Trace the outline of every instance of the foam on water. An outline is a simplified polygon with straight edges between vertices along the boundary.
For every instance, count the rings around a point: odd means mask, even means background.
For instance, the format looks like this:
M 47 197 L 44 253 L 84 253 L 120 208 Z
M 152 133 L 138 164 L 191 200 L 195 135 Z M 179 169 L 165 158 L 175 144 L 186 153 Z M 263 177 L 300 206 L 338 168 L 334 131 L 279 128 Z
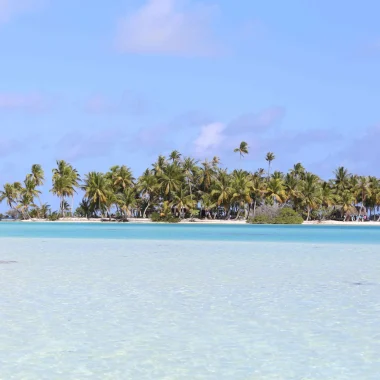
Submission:
M 337 244 L 145 240 L 36 239 L 4 238 L 0 240 L 0 358 L 0 379 L 66 379 L 179 379 L 225 380 L 272 379 L 332 379 L 336 380 L 353 379 L 377 380 L 380 372 L 380 297 L 380 265 L 378 245 Z

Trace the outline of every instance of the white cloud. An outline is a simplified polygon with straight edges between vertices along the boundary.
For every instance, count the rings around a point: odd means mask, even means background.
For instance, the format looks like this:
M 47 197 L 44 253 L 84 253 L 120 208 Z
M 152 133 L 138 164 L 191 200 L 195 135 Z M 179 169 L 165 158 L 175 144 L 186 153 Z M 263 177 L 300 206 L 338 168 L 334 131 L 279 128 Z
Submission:
M 194 142 L 195 147 L 195 151 L 198 155 L 211 153 L 216 149 L 224 142 L 225 138 L 224 132 L 226 128 L 226 124 L 216 122 L 203 126 L 199 135 Z
M 188 56 L 202 56 L 213 55 L 215 52 L 215 46 L 210 35 L 210 19 L 215 7 L 200 4 L 192 5 L 181 4 L 182 0 L 148 0 L 148 2 L 121 22 L 117 38 L 117 45 L 120 50 L 125 52 L 144 53 L 153 53 Z
M 21 12 L 23 12 L 40 3 L 40 1 L 38 0 L 0 0 L 0 24 L 3 23 L 7 22 L 15 15 Z

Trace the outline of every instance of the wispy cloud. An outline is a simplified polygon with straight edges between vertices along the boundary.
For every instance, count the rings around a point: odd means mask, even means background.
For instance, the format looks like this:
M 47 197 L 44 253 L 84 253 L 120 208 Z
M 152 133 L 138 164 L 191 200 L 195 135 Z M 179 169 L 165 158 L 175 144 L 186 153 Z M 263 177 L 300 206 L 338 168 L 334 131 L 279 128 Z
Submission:
M 125 137 L 121 131 L 117 129 L 104 129 L 87 133 L 81 132 L 70 132 L 63 136 L 57 143 L 56 147 L 60 154 L 64 159 L 76 161 L 82 159 L 97 157 L 110 156 L 114 151 L 122 146 L 124 137 Z
M 100 114 L 104 113 L 127 112 L 133 114 L 142 114 L 147 112 L 150 107 L 149 102 L 141 96 L 139 95 L 126 92 L 117 100 L 111 99 L 104 95 L 100 94 L 95 94 L 91 96 L 85 101 L 84 106 L 84 110 L 89 113 Z
M 212 17 L 215 12 L 215 6 L 198 3 L 192 4 L 178 0 L 149 0 L 146 4 L 128 16 L 120 23 L 116 42 L 119 49 L 124 52 L 156 54 L 163 54 L 185 56 L 208 56 L 213 55 L 217 52 L 217 47 L 212 37 L 211 28 Z
M 33 9 L 41 4 L 41 0 L 0 0 L 0 24 L 7 22 L 15 16 L 20 13 Z
M 228 126 L 227 133 L 237 135 L 235 134 L 264 132 L 278 124 L 285 116 L 285 108 L 278 106 L 273 106 L 275 107 L 270 107 L 263 110 L 258 113 L 250 113 L 242 115 L 231 122 Z
M 0 110 L 18 110 L 22 111 L 35 112 L 42 111 L 49 107 L 50 102 L 47 98 L 37 93 L 33 94 L 6 93 L 0 93 Z
M 222 145 L 226 138 L 225 133 L 226 125 L 222 123 L 217 122 L 206 125 L 202 126 L 199 135 L 194 142 L 195 149 L 196 155 L 208 155 L 212 152 L 216 151 Z

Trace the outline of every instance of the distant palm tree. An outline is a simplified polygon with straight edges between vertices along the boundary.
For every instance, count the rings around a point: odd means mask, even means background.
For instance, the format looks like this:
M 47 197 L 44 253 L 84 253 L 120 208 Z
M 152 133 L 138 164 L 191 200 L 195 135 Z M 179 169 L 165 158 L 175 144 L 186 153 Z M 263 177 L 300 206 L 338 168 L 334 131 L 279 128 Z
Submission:
M 301 191 L 302 203 L 306 206 L 307 212 L 307 222 L 310 218 L 310 212 L 314 209 L 318 208 L 322 202 L 321 195 L 321 191 L 320 182 L 319 178 L 315 175 L 310 173 L 307 173 L 303 182 Z
M 283 180 L 280 178 L 271 178 L 268 182 L 266 189 L 266 196 L 269 202 L 272 203 L 274 201 L 281 204 L 285 202 L 286 200 L 286 195 L 284 187 Z
M 211 192 L 211 194 L 216 200 L 217 205 L 223 207 L 225 211 L 225 216 L 227 219 L 230 215 L 230 209 L 232 198 L 233 192 L 232 194 L 231 179 L 226 170 L 219 170 L 215 183 Z
M 107 178 L 111 181 L 115 192 L 121 192 L 125 190 L 127 188 L 132 186 L 134 182 L 133 174 L 132 173 L 131 169 L 124 165 L 120 166 L 117 165 L 110 168 L 110 172 L 106 173 Z
M 192 198 L 190 194 L 186 191 L 184 187 L 181 187 L 177 192 L 173 193 L 172 201 L 170 205 L 175 208 L 179 211 L 181 217 L 185 216 L 184 215 L 184 209 L 191 210 L 195 207 L 195 202 Z
M 126 218 L 130 217 L 131 213 L 131 208 L 135 206 L 136 204 L 136 191 L 134 188 L 128 187 L 121 193 L 117 194 L 117 202 L 125 218 Z
M 12 209 L 14 210 L 17 203 L 19 194 L 22 187 L 20 183 L 7 183 L 3 186 L 3 190 L 0 191 L 0 203 L 6 200 L 7 205 Z
M 152 163 L 153 169 L 153 171 L 155 175 L 161 174 L 168 163 L 167 163 L 166 159 L 163 155 L 159 155 L 156 162 L 153 165 Z
M 235 148 L 234 151 L 235 153 L 239 153 L 240 157 L 240 159 L 244 157 L 244 155 L 249 153 L 249 148 L 247 142 L 243 141 L 242 141 L 239 146 L 240 147 Z
M 141 194 L 141 195 L 146 201 L 146 205 L 143 211 L 143 217 L 146 218 L 146 212 L 154 198 L 155 194 L 157 194 L 159 189 L 158 179 L 148 168 L 138 180 L 137 185 L 137 189 Z
M 74 192 L 76 194 L 76 189 L 79 185 L 80 177 L 76 169 L 74 169 L 71 165 L 67 163 L 63 160 L 57 160 L 57 168 L 53 169 L 53 176 L 52 180 L 53 184 L 51 191 L 60 198 L 60 210 L 63 217 L 65 211 L 64 204 L 66 197 L 72 197 L 72 205 L 71 210 L 73 215 Z
M 180 189 L 184 177 L 182 171 L 174 164 L 170 164 L 172 165 L 168 165 L 158 177 L 158 182 L 163 192 L 166 197 L 170 195 L 171 193 L 176 191 Z
M 216 169 L 220 163 L 221 161 L 219 157 L 218 156 L 214 156 L 212 160 L 212 166 Z
M 171 161 L 172 159 L 172 163 L 178 163 L 181 157 L 181 153 L 179 151 L 175 150 L 174 150 L 170 153 L 169 158 Z
M 268 163 L 268 180 L 270 176 L 271 163 L 275 160 L 275 156 L 272 152 L 268 152 L 266 156 L 266 158 L 265 158 Z
M 85 196 L 91 203 L 95 211 L 100 211 L 103 218 L 106 210 L 109 212 L 111 206 L 114 200 L 112 189 L 112 184 L 110 180 L 102 173 L 98 172 L 89 172 L 85 177 L 84 182 L 82 186 L 82 190 L 85 191 Z
M 238 206 L 238 210 L 236 218 L 239 218 L 241 210 L 244 209 L 246 214 L 245 217 L 248 215 L 247 209 L 244 207 L 252 203 L 251 192 L 254 185 L 247 173 L 241 170 L 235 170 L 232 174 L 231 186 L 232 192 L 232 196 L 231 198 L 232 202 L 237 202 Z

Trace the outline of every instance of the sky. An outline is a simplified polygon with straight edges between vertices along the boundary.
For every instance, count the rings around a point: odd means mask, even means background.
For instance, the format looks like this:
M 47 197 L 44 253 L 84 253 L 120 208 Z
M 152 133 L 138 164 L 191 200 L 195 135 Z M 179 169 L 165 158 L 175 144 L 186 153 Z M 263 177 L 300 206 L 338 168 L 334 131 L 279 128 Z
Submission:
M 336 167 L 343 165 L 353 172 L 380 176 L 379 154 L 380 126 L 380 26 L 378 22 L 380 4 L 377 0 L 349 1 L 338 0 L 240 1 L 238 6 L 231 0 L 64 0 L 0 0 L 0 184 L 23 179 L 33 163 L 42 164 L 48 178 L 44 189 L 47 193 L 51 183 L 51 171 L 58 159 L 66 159 L 83 174 L 92 170 L 105 171 L 114 164 L 130 166 L 137 178 L 161 153 L 167 155 L 174 149 L 202 160 L 217 155 L 226 168 L 242 167 L 252 171 L 266 166 L 265 155 L 268 151 L 276 153 L 273 169 L 287 171 L 296 161 L 325 178 L 329 178 Z M 251 149 L 243 161 L 232 150 L 245 140 Z

